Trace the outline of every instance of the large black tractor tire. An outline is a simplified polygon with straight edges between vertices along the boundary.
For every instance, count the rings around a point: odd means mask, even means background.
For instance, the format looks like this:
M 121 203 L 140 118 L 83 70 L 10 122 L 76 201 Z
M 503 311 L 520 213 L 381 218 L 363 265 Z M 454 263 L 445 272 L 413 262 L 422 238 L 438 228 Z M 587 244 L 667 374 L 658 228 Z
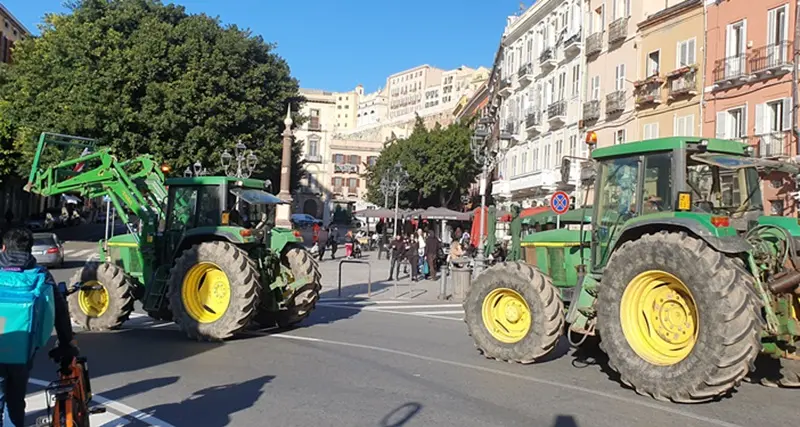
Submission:
M 489 268 L 475 278 L 468 289 L 463 305 L 465 314 L 465 322 L 479 352 L 487 358 L 526 364 L 536 362 L 553 351 L 556 347 L 563 332 L 564 322 L 564 305 L 550 278 L 536 268 L 521 262 L 503 262 Z
M 611 256 L 599 287 L 597 306 L 597 329 L 601 338 L 600 347 L 609 357 L 609 367 L 620 374 L 620 380 L 640 394 L 660 400 L 681 403 L 700 403 L 723 397 L 739 384 L 754 367 L 755 360 L 760 351 L 760 302 L 753 296 L 754 280 L 736 260 L 714 250 L 703 241 L 683 233 L 662 232 L 626 242 Z
M 246 252 L 240 248 L 227 242 L 213 241 L 197 244 L 184 251 L 172 267 L 168 284 L 169 293 L 168 297 L 174 320 L 189 337 L 201 341 L 222 341 L 243 330 L 255 313 L 261 293 L 260 273 Z M 211 307 L 210 300 L 214 297 L 219 297 L 216 301 L 222 301 L 222 307 Z M 210 273 L 215 277 L 208 278 Z
M 289 328 L 307 318 L 313 310 L 320 297 L 321 285 L 321 275 L 318 262 L 307 249 L 299 245 L 289 245 L 283 252 L 281 258 L 282 264 L 290 269 L 295 280 L 303 280 L 307 283 L 294 292 L 285 303 L 284 309 L 277 312 L 264 312 L 259 315 L 259 323 L 263 326 L 272 326 L 276 325 L 281 328 Z
M 79 283 L 83 286 L 100 285 L 103 289 L 85 290 L 79 290 L 68 297 L 69 310 L 72 321 L 88 331 L 105 331 L 119 328 L 124 322 L 128 320 L 134 307 L 134 284 L 121 268 L 113 264 L 107 263 L 89 263 L 73 275 L 69 286 Z

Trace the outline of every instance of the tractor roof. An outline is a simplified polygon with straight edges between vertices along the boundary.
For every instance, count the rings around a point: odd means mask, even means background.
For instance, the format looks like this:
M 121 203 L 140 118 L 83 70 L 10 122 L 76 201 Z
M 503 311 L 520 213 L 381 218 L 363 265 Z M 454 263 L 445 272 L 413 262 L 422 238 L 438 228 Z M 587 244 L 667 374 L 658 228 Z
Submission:
M 592 153 L 592 159 L 600 159 L 633 155 L 684 148 L 689 146 L 698 144 L 703 140 L 708 141 L 707 150 L 713 152 L 741 155 L 745 154 L 746 144 L 736 141 L 712 138 L 690 137 L 668 137 L 615 145 L 596 149 Z
M 265 181 L 254 179 L 245 179 L 227 176 L 202 176 L 198 177 L 182 177 L 170 178 L 165 181 L 167 186 L 180 186 L 203 185 L 221 185 L 226 183 L 231 186 L 237 186 L 241 187 L 263 189 L 265 186 Z

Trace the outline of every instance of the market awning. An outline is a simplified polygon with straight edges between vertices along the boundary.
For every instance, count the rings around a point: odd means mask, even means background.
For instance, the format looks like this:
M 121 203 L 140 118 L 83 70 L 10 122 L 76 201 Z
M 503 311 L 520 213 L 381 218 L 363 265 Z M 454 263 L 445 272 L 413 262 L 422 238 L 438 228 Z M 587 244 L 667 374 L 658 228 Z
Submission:
M 354 212 L 354 216 L 359 216 L 367 218 L 393 218 L 395 213 L 394 210 L 379 208 L 381 209 L 365 209 L 358 211 Z
M 460 212 L 441 207 L 431 207 L 422 212 L 420 215 L 423 219 L 437 220 L 469 221 L 472 217 L 470 212 Z

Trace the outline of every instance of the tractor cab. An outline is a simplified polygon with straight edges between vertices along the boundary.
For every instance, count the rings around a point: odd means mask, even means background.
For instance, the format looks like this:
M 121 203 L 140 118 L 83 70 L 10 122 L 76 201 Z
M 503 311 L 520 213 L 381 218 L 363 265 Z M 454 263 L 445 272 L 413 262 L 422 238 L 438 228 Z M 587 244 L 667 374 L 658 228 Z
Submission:
M 166 184 L 169 189 L 166 217 L 162 225 L 169 251 L 180 250 L 200 236 L 213 235 L 236 244 L 268 243 L 273 234 L 291 234 L 290 230 L 275 229 L 275 217 L 276 205 L 284 202 L 265 190 L 266 186 L 264 181 L 221 176 L 202 176 L 167 179 Z M 291 238 L 284 236 L 284 239 L 295 241 L 297 237 Z

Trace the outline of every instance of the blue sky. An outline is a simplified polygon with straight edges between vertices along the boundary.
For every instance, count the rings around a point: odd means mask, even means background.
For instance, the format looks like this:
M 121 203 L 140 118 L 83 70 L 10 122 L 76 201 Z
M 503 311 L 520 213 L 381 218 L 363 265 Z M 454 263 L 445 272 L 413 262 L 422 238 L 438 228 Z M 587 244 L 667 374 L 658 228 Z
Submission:
M 178 0 L 172 2 L 184 5 L 189 13 L 204 13 L 221 18 L 223 24 L 234 23 L 263 36 L 266 41 L 277 43 L 277 52 L 288 61 L 293 75 L 299 79 L 301 87 L 341 91 L 350 90 L 360 82 L 368 93 L 383 86 L 388 75 L 425 63 L 445 69 L 455 68 L 461 65 L 490 67 L 508 15 L 516 13 L 520 6 L 520 0 L 405 0 L 401 1 L 325 0 L 290 1 L 286 0 Z M 37 26 L 45 12 L 65 12 L 61 0 L 0 0 L 31 31 L 38 34 Z M 532 0 L 524 2 L 530 7 Z

